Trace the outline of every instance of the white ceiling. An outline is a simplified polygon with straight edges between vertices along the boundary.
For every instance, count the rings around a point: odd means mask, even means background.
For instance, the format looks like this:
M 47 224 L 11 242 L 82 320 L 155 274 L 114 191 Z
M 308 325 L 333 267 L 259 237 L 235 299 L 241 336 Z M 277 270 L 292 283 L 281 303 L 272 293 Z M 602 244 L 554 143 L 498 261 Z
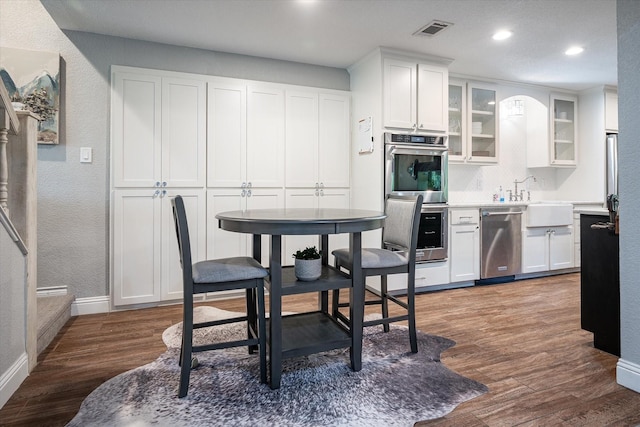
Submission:
M 394 48 L 451 58 L 450 72 L 460 74 L 579 90 L 601 85 L 617 85 L 616 0 L 158 0 L 40 0 L 60 28 L 184 46 L 342 68 L 346 68 L 379 46 Z M 432 38 L 411 35 L 435 18 L 455 24 Z M 497 29 L 510 29 L 514 34 L 509 40 L 494 42 L 491 36 Z M 563 52 L 571 45 L 580 45 L 586 50 L 578 56 L 568 57 Z

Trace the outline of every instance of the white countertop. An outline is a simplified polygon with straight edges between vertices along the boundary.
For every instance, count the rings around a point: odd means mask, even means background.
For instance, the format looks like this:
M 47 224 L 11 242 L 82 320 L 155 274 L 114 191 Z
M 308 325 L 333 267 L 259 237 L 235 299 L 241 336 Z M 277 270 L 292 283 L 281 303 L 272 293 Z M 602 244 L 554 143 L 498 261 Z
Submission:
M 545 200 L 541 201 L 529 201 L 507 202 L 502 203 L 498 202 L 448 202 L 448 208 L 483 208 L 487 207 L 491 208 L 504 207 L 526 207 L 533 204 L 562 204 L 566 203 L 574 205 L 574 211 L 579 213 L 608 214 L 608 210 L 602 207 L 604 203 L 600 202 L 589 202 L 579 201 L 575 202 L 571 201 L 564 201 Z
M 579 207 L 575 209 L 574 208 L 574 212 L 581 214 L 600 215 L 609 217 L 609 212 L 607 209 L 603 208 L 581 208 Z

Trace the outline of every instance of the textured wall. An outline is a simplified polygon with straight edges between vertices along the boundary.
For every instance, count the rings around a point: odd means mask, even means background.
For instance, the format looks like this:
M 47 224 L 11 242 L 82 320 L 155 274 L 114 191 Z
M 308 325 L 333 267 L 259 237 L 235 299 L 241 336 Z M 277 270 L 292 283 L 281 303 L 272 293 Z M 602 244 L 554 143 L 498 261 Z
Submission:
M 3 325 L 0 329 L 0 376 L 4 375 L 7 371 L 26 350 L 25 333 L 25 300 L 23 279 L 26 272 L 26 263 L 25 258 L 16 244 L 9 236 L 4 227 L 0 223 L 0 325 Z
M 638 163 L 640 159 L 640 120 L 638 120 L 638 108 L 640 104 L 640 26 L 640 3 L 636 0 L 617 0 L 618 36 L 619 123 L 619 181 L 620 203 L 620 246 L 621 304 L 621 355 L 624 360 L 640 365 L 640 285 L 638 263 L 640 256 L 640 181 L 638 177 Z
M 122 65 L 286 83 L 345 90 L 349 90 L 349 76 L 345 70 L 157 44 L 71 31 L 61 32 L 38 0 L 0 0 L 0 41 L 4 47 L 60 52 L 62 59 L 61 69 L 62 91 L 61 97 L 60 146 L 38 146 L 38 231 L 39 287 L 66 285 L 78 297 L 102 296 L 109 293 L 108 275 L 109 239 L 109 127 L 110 93 L 109 74 L 111 65 Z M 80 147 L 93 147 L 93 164 L 79 164 Z

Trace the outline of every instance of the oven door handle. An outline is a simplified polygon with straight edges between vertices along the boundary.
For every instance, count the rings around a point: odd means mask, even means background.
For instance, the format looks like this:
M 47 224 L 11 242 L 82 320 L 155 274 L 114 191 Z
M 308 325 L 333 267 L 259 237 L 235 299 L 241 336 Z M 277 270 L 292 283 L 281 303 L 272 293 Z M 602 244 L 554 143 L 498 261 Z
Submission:
M 447 154 L 447 148 L 443 147 L 442 148 L 438 147 L 428 146 L 429 147 L 421 146 L 400 146 L 392 145 L 388 146 L 388 150 L 389 154 L 393 155 L 397 154 L 416 155 L 426 155 L 441 156 Z

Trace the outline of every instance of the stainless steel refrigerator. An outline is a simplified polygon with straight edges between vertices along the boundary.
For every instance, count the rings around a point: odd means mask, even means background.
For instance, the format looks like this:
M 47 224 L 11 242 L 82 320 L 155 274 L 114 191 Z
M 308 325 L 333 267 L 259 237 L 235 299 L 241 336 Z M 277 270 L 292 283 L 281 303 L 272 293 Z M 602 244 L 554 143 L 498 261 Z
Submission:
M 618 198 L 619 194 L 618 183 L 618 155 L 617 134 L 607 134 L 606 141 L 606 184 L 605 193 L 606 207 L 610 213 L 610 221 L 613 222 L 615 217 L 613 213 L 617 213 L 618 207 Z

